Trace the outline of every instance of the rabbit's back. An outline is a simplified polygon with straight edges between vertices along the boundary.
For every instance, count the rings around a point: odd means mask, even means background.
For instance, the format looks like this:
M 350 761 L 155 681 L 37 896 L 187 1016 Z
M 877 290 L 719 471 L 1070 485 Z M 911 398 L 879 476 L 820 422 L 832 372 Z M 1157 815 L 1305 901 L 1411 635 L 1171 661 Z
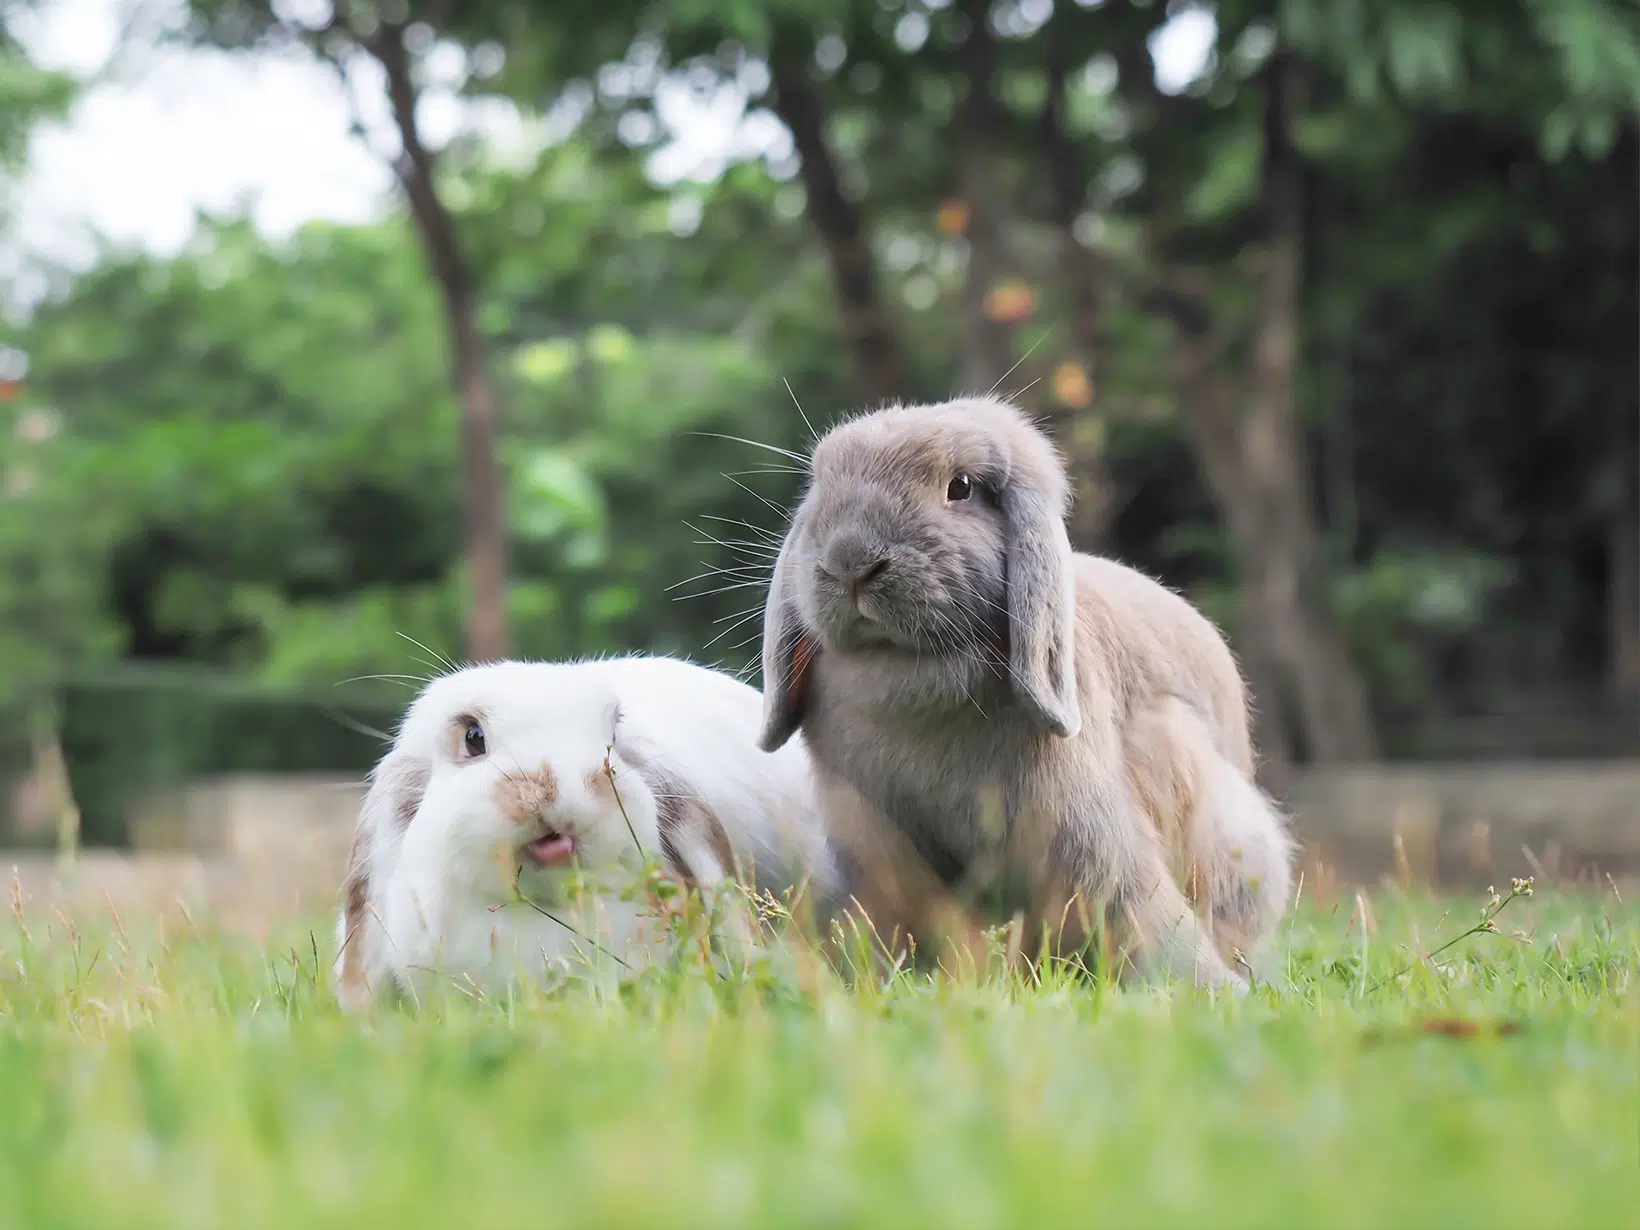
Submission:
M 682 659 L 633 655 L 601 661 L 597 666 L 614 680 L 623 700 L 623 723 L 629 723 L 647 759 L 700 799 L 724 829 L 738 856 L 748 858 L 760 876 L 795 882 L 810 874 L 825 875 L 826 856 L 807 749 L 797 740 L 771 754 L 755 746 L 762 705 L 759 691 L 729 674 Z
M 1109 687 L 1117 692 L 1119 722 L 1148 705 L 1169 697 L 1182 701 L 1200 714 L 1216 737 L 1219 752 L 1245 775 L 1253 772 L 1253 750 L 1249 731 L 1246 688 L 1238 666 L 1222 632 L 1186 598 L 1133 568 L 1103 557 L 1079 554 L 1075 558 L 1079 641 L 1089 641 L 1095 652 L 1079 651 L 1079 664 L 1109 677 L 1079 680 L 1086 702 L 1101 703 L 1092 692 Z

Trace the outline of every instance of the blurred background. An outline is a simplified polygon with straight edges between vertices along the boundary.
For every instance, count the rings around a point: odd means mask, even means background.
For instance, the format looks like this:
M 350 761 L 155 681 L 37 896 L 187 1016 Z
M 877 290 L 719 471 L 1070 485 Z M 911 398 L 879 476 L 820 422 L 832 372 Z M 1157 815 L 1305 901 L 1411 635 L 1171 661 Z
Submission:
M 1074 541 L 1130 562 L 1186 592 L 1229 631 L 1256 691 L 1267 781 L 1296 811 L 1317 869 L 1366 876 L 1603 875 L 1640 862 L 1640 16 L 1631 0 L 609 0 L 586 7 L 532 0 L 0 0 L 0 286 L 0 825 L 17 864 L 44 885 L 98 892 L 153 865 L 193 892 L 220 866 L 302 865 L 313 901 L 333 891 L 358 785 L 417 680 L 451 659 L 656 650 L 754 671 L 764 571 L 797 488 L 810 428 L 869 404 L 997 389 L 1042 416 L 1075 472 Z

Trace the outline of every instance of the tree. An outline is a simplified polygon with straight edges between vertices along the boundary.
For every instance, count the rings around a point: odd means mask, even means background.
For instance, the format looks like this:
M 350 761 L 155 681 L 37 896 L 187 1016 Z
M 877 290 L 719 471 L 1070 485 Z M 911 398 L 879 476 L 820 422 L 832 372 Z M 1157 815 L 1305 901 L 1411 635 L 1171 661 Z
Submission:
M 80 465 L 34 496 L 54 508 L 91 504 L 101 517 L 63 520 L 98 532 L 64 567 L 121 631 L 132 658 L 204 662 L 282 682 L 337 683 L 365 673 L 402 674 L 420 653 L 406 637 L 453 657 L 460 639 L 460 471 L 446 444 L 460 420 L 437 349 L 443 314 L 407 219 L 365 227 L 309 226 L 286 244 L 268 245 L 244 222 L 213 223 L 176 259 L 108 258 L 39 310 L 10 340 L 30 356 L 35 394 L 61 408 L 57 444 L 71 441 Z M 842 348 L 825 344 L 824 266 L 806 259 L 796 219 L 749 239 L 746 217 L 763 215 L 777 183 L 737 174 L 701 191 L 699 228 L 689 237 L 671 232 L 667 197 L 643 180 L 630 158 L 600 165 L 582 142 L 568 142 L 522 172 L 481 167 L 454 180 L 475 270 L 494 290 L 485 316 L 497 383 L 513 410 L 497 445 L 509 492 L 510 610 L 520 652 L 549 658 L 637 648 L 704 654 L 737 670 L 756 658 L 742 617 L 769 545 L 759 537 L 771 504 L 792 498 L 795 474 L 765 474 L 768 455 L 737 440 L 801 447 L 804 429 L 774 371 L 773 350 L 791 376 L 843 404 Z M 527 226 L 529 209 L 551 213 L 554 227 Z M 40 536 L 16 523 L 18 550 Z
M 509 626 L 518 652 L 551 656 L 643 647 L 690 652 L 738 668 L 753 660 L 756 591 L 801 474 L 790 459 L 723 436 L 801 452 L 809 430 L 867 399 L 942 397 L 1018 364 L 1004 388 L 1046 418 L 1071 459 L 1082 512 L 1092 489 L 1111 498 L 1077 533 L 1183 589 L 1226 625 L 1249 669 L 1271 760 L 1365 755 L 1380 725 L 1393 754 L 1421 746 L 1412 722 L 1489 704 L 1526 681 L 1612 670 L 1621 659 L 1620 505 L 1632 420 L 1635 152 L 1596 140 L 1623 90 L 1572 91 L 1565 68 L 1591 52 L 1544 54 L 1543 6 L 1374 6 L 1357 57 L 1336 53 L 1349 5 L 1218 4 L 1218 46 L 1199 82 L 1163 93 L 1147 50 L 1163 6 L 943 7 L 784 3 L 768 11 L 634 3 L 574 14 L 503 2 L 395 12 L 414 88 L 431 38 L 501 70 L 464 87 L 580 121 L 521 168 L 495 165 L 479 142 L 457 141 L 434 158 L 433 192 L 462 255 L 491 394 L 509 407 L 494 444 L 506 494 Z M 445 653 L 461 638 L 464 475 L 448 446 L 464 416 L 437 351 L 452 314 L 415 212 L 374 228 L 314 228 L 283 249 L 224 225 L 178 262 L 107 262 L 18 334 L 37 394 L 62 414 L 58 442 L 87 452 L 115 526 L 91 571 L 109 591 L 108 617 L 139 655 L 209 660 L 285 680 L 404 672 L 408 634 Z M 666 140 L 660 82 L 744 91 L 753 128 L 784 117 L 794 157 L 750 153 L 707 182 L 650 183 L 644 163 Z M 1455 71 L 1441 66 L 1444 12 L 1477 24 Z M 218 39 L 242 47 L 279 33 L 232 26 L 219 3 Z
M 774 108 L 793 136 L 806 196 L 807 213 L 828 256 L 844 332 L 852 350 L 860 394 L 870 401 L 882 403 L 903 400 L 909 396 L 905 367 L 896 333 L 878 286 L 871 236 L 861 210 L 847 196 L 826 129 L 826 113 L 808 73 L 814 47 L 802 34 L 786 25 L 778 28 L 768 48 Z
M 36 124 L 65 113 L 74 96 L 77 84 L 71 75 L 42 69 L 30 60 L 11 33 L 10 23 L 21 4 L 0 2 L 0 167 L 9 174 L 25 155 L 27 139 Z
M 507 657 L 510 645 L 506 616 L 507 565 L 503 491 L 495 452 L 499 413 L 478 320 L 481 293 L 450 210 L 439 193 L 437 156 L 424 139 L 417 116 L 419 97 L 413 54 L 407 41 L 413 33 L 424 43 L 435 28 L 425 24 L 426 18 L 444 16 L 443 5 L 404 6 L 392 17 L 371 7 L 334 6 L 325 21 L 309 24 L 298 20 L 274 0 L 193 0 L 197 34 L 232 46 L 253 47 L 277 40 L 302 44 L 338 69 L 346 89 L 348 63 L 363 53 L 382 69 L 400 149 L 392 161 L 444 305 L 451 376 L 462 402 L 461 438 L 463 462 L 466 557 L 471 596 L 466 637 L 468 658 L 479 662 Z
M 934 285 L 940 297 L 905 320 L 910 353 L 927 360 L 909 383 L 938 395 L 983 386 L 1030 356 L 991 304 L 1014 269 L 1034 282 L 1024 295 L 1041 303 L 1050 345 L 1104 372 L 1096 414 L 1060 396 L 1059 429 L 1083 483 L 1105 489 L 1104 426 L 1170 385 L 1196 465 L 1231 541 L 1241 599 L 1231 621 L 1254 681 L 1276 778 L 1289 753 L 1348 760 L 1377 753 L 1374 714 L 1345 621 L 1356 559 L 1339 557 L 1313 488 L 1316 407 L 1304 405 L 1320 365 L 1304 354 L 1319 282 L 1304 272 L 1316 214 L 1307 200 L 1332 171 L 1308 151 L 1327 124 L 1367 136 L 1386 106 L 1462 78 L 1446 64 L 1453 32 L 1475 26 L 1486 72 L 1548 44 L 1610 96 L 1625 53 L 1589 58 L 1618 10 L 1601 0 L 1570 7 L 1405 4 L 1374 8 L 1328 1 L 1282 5 L 1225 2 L 1215 6 L 1219 45 L 1201 80 L 1179 95 L 1159 90 L 1147 47 L 1168 15 L 1158 6 L 1058 6 L 1046 20 L 1009 5 L 961 4 L 901 12 L 875 4 L 782 5 L 771 14 L 642 6 L 609 19 L 665 51 L 661 69 L 737 80 L 747 57 L 770 63 L 775 111 L 785 113 L 802 157 L 810 223 L 828 255 L 863 388 L 890 388 L 885 300 Z M 1598 117 L 1551 80 L 1547 133 L 1598 135 Z M 619 116 L 651 107 L 653 90 L 602 100 Z M 1487 107 L 1517 88 L 1489 78 Z M 1113 89 L 1076 67 L 1112 66 Z M 1306 92 L 1326 100 L 1320 112 L 1294 102 Z M 1137 315 L 1165 324 L 1161 338 Z

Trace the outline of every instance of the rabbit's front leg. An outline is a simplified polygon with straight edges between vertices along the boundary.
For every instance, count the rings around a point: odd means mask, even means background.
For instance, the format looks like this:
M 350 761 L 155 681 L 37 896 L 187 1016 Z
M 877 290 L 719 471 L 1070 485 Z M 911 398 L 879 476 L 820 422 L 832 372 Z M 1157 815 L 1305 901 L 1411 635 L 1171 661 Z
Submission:
M 1101 925 L 1117 970 L 1126 959 L 1143 978 L 1172 977 L 1205 988 L 1245 993 L 1247 985 L 1225 962 L 1170 872 L 1157 835 L 1133 799 L 1124 781 L 1114 780 L 1085 791 L 1053 839 L 1050 858 L 1055 881 L 1070 888 L 1070 896 L 1060 918 L 1044 920 L 1062 926 L 1061 945 L 1070 940 L 1085 943 L 1089 928 Z

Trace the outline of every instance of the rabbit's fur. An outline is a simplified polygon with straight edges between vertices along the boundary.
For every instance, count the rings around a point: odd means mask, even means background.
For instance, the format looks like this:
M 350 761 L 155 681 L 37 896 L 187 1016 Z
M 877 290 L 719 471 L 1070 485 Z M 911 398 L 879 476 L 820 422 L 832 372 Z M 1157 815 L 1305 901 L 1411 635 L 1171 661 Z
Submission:
M 1290 890 L 1291 844 L 1282 817 L 1255 784 L 1246 688 L 1219 630 L 1183 598 L 1122 564 L 1072 551 L 1065 528 L 1069 483 L 1052 443 L 1012 404 L 984 398 L 880 410 L 844 422 L 822 437 L 812 453 L 810 481 L 777 558 L 766 606 L 763 645 L 765 751 L 783 748 L 799 729 L 813 759 L 822 812 L 863 882 L 876 878 L 876 903 L 915 931 L 917 906 L 889 887 L 914 855 L 943 889 L 983 874 L 1023 911 L 1033 933 L 1044 926 L 1075 942 L 1101 923 L 1139 967 L 1243 990 L 1238 965 L 1282 913 Z
M 832 857 L 819 824 L 806 752 L 796 743 L 772 758 L 755 747 L 761 705 L 757 690 L 725 674 L 677 658 L 635 656 L 564 663 L 502 662 L 459 670 L 432 681 L 409 707 L 392 746 L 376 767 L 360 811 L 338 927 L 337 995 L 348 1009 L 441 981 L 488 992 L 598 962 L 600 948 L 633 966 L 646 959 L 657 926 L 632 891 L 643 856 L 657 853 L 674 878 L 709 891 L 735 883 L 778 893 L 805 885 L 812 901 L 833 891 Z M 747 903 L 730 894 L 726 936 L 740 945 L 752 939 Z M 514 886 L 553 915 L 552 919 L 517 901 Z M 483 749 L 475 756 L 465 732 L 476 725 Z

